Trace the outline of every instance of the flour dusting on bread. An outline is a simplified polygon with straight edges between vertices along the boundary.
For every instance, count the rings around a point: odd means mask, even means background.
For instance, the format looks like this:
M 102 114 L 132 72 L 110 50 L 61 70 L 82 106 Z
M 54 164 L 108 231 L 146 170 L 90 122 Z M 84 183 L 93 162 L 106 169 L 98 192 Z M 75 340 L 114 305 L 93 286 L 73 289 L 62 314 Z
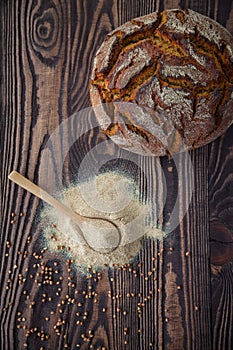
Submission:
M 193 149 L 204 145 L 212 141 L 222 134 L 232 124 L 233 106 L 232 94 L 233 90 L 233 38 L 224 27 L 207 17 L 190 10 L 185 11 L 173 9 L 155 13 L 131 20 L 109 33 L 97 52 L 92 72 L 90 92 L 92 104 L 100 125 L 109 137 L 120 146 L 130 151 L 147 155 L 164 155 L 185 149 Z M 121 112 L 127 108 L 129 113 Z M 126 108 L 120 105 L 126 104 Z M 111 107 L 106 106 L 111 103 Z

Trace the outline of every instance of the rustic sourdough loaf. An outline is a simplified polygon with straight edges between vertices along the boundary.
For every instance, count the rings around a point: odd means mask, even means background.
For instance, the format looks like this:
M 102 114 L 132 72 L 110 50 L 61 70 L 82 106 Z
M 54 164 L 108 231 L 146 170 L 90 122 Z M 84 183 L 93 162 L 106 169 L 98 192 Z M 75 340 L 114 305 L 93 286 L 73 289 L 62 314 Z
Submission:
M 176 152 L 182 149 L 193 149 L 211 142 L 225 131 L 232 124 L 233 104 L 233 39 L 226 29 L 216 22 L 200 14 L 190 10 L 183 11 L 174 9 L 155 13 L 134 19 L 126 23 L 109 33 L 97 52 L 92 72 L 90 91 L 91 101 L 100 125 L 105 131 L 119 146 L 136 153 L 145 154 L 163 155 Z

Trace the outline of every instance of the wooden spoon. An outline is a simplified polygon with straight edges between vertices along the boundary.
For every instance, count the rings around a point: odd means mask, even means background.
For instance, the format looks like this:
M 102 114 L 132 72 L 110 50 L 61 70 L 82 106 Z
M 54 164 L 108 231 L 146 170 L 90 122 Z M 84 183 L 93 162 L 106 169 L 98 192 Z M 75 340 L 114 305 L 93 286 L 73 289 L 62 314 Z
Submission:
M 31 193 L 43 200 L 47 203 L 53 207 L 58 211 L 73 220 L 73 221 L 77 226 L 77 230 L 79 237 L 88 247 L 94 251 L 102 252 L 100 253 L 104 254 L 108 254 L 112 252 L 118 248 L 121 242 L 122 235 L 120 230 L 118 226 L 112 221 L 108 219 L 96 217 L 83 216 L 74 211 L 56 199 L 47 192 L 32 182 L 16 171 L 12 171 L 9 175 L 8 178 L 12 181 L 26 190 Z M 105 247 L 103 248 L 105 251 L 100 251 L 91 246 L 87 241 L 84 234 L 80 227 L 81 222 L 85 221 L 86 219 L 97 220 L 101 222 L 102 220 L 103 224 L 107 222 L 111 224 L 114 228 L 119 238 L 117 244 L 113 247 L 111 247 L 107 252 Z

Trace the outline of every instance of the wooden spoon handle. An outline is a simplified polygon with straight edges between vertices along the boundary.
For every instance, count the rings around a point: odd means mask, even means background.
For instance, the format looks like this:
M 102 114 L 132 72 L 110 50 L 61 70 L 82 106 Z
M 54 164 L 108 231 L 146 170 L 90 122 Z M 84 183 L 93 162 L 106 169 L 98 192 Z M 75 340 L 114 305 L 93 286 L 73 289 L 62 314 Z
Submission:
M 80 215 L 56 199 L 47 192 L 32 182 L 16 171 L 12 171 L 9 175 L 8 178 L 12 181 L 26 190 L 31 193 L 43 200 L 47 203 L 52 206 L 59 211 L 59 212 L 64 214 L 71 218 L 79 225 L 80 221 L 84 221 L 84 218 Z

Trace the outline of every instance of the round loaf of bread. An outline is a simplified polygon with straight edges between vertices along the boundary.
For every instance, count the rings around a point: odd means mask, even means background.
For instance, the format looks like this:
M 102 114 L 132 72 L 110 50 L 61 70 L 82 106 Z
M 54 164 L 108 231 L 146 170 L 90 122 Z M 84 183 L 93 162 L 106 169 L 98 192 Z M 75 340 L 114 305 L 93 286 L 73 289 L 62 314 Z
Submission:
M 155 13 L 134 19 L 124 24 L 108 34 L 95 56 L 91 79 L 90 93 L 92 105 L 100 125 L 109 137 L 120 146 L 130 151 L 146 155 L 162 155 L 171 154 L 186 149 L 190 150 L 204 145 L 212 141 L 222 134 L 231 125 L 233 118 L 233 39 L 229 32 L 219 24 L 211 19 L 193 11 L 173 9 Z

